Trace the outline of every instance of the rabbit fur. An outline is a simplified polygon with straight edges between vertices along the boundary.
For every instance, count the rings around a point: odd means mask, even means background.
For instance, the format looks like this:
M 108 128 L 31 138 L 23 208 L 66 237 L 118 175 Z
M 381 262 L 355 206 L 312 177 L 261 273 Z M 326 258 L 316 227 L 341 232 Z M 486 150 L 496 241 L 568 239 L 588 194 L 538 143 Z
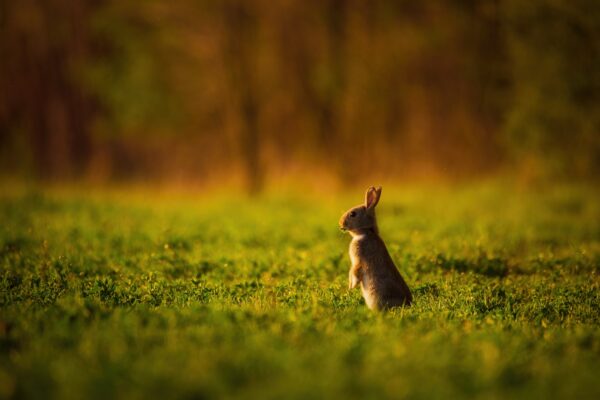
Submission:
M 381 196 L 382 188 L 369 187 L 366 192 L 364 204 L 352 208 L 342 215 L 339 224 L 341 229 L 350 233 L 352 238 L 349 248 L 349 253 L 352 265 L 349 274 L 349 290 L 359 285 L 363 296 L 368 307 L 374 310 L 381 310 L 399 306 L 409 306 L 412 302 L 412 295 L 408 286 L 396 267 L 388 252 L 384 242 L 379 235 L 375 213 L 375 208 Z

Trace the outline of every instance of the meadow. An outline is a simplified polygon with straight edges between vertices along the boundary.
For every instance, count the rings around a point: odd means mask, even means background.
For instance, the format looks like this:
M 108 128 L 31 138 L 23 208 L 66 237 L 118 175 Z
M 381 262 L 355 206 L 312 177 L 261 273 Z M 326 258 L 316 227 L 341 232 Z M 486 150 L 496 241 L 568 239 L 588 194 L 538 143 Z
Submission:
M 368 311 L 358 290 L 348 291 L 348 237 L 336 227 L 341 212 L 362 201 L 362 190 L 335 195 L 269 193 L 254 199 L 228 194 L 157 194 L 149 191 L 7 188 L 0 197 L 0 398 L 436 398 L 600 398 L 600 193 L 592 187 L 569 185 L 524 190 L 497 183 L 447 188 L 385 188 L 378 210 L 379 227 L 392 257 L 414 293 L 414 306 L 385 313 Z

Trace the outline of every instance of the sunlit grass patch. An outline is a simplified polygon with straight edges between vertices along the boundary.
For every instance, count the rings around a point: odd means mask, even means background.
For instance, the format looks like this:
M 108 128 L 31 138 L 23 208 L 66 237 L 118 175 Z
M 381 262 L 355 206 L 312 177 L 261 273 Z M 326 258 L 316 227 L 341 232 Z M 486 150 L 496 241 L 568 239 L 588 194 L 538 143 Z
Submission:
M 131 195 L 38 192 L 10 193 L 0 199 L 0 368 L 0 395 L 35 397 L 146 397 L 150 396 L 199 397 L 449 397 L 485 396 L 496 397 L 599 397 L 600 387 L 595 376 L 600 367 L 600 226 L 596 192 L 574 187 L 558 191 L 519 193 L 493 186 L 455 190 L 388 190 L 381 201 L 379 215 L 381 231 L 392 256 L 414 293 L 415 305 L 383 314 L 368 311 L 358 291 L 347 291 L 348 238 L 337 230 L 338 213 L 361 199 L 350 195 L 319 202 L 310 197 L 287 197 L 278 193 L 254 200 L 222 196 L 216 198 L 170 197 L 151 199 Z

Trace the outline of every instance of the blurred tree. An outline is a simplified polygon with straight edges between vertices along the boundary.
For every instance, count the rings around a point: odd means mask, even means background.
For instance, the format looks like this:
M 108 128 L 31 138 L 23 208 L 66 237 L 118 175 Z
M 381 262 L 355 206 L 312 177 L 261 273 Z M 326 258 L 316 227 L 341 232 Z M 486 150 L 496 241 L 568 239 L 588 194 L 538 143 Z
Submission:
M 528 175 L 597 177 L 600 167 L 599 59 L 600 3 L 592 0 L 537 0 L 526 3 L 510 0 L 444 2 L 440 0 L 423 2 L 388 0 L 326 0 L 319 2 L 249 0 L 182 0 L 175 2 L 119 0 L 26 0 L 0 3 L 0 169 L 11 172 L 32 170 L 40 178 L 78 178 L 90 172 L 106 179 L 122 178 L 205 181 L 239 173 L 251 193 L 259 192 L 269 178 L 292 173 L 312 177 L 328 173 L 347 185 L 375 177 L 472 177 L 514 165 Z
M 2 2 L 0 30 L 0 51 L 3 60 L 0 64 L 0 83 L 3 94 L 0 98 L 0 124 L 6 148 L 14 147 L 18 136 L 25 134 L 32 152 L 33 168 L 38 176 L 46 178 L 64 177 L 75 174 L 85 169 L 91 151 L 90 122 L 95 112 L 94 99 L 86 94 L 79 80 L 78 72 L 90 54 L 89 20 L 98 5 L 94 2 L 73 2 L 61 0 L 38 1 L 25 0 L 17 2 Z
M 252 194 L 258 193 L 262 189 L 264 178 L 263 168 L 260 156 L 261 142 L 259 123 L 260 106 L 258 92 L 259 81 L 256 62 L 257 52 L 256 43 L 258 39 L 258 18 L 256 14 L 256 3 L 249 2 L 244 0 L 228 0 L 222 2 L 224 27 L 223 54 L 225 60 L 224 65 L 228 66 L 231 83 L 230 90 L 235 93 L 241 119 L 240 140 L 247 178 L 248 191 Z
M 511 0 L 506 3 L 505 11 L 508 24 L 508 40 L 510 49 L 513 90 L 513 100 L 508 111 L 506 131 L 512 154 L 519 160 L 527 160 L 526 167 L 535 169 L 529 174 L 538 175 L 588 176 L 600 172 L 600 2 L 592 0 L 559 1 L 555 0 L 538 0 L 525 3 Z
M 137 2 L 105 0 L 89 22 L 95 51 L 86 61 L 79 72 L 82 77 L 82 87 L 97 99 L 102 113 L 101 118 L 95 119 L 93 127 L 96 146 L 95 160 L 104 163 L 101 167 L 111 179 L 139 178 L 160 165 L 159 161 L 163 156 L 153 155 L 153 140 L 165 141 L 173 134 L 179 132 L 175 129 L 178 117 L 175 102 L 166 71 L 166 64 L 176 60 L 169 60 L 170 54 L 165 54 L 161 36 L 166 28 L 161 25 L 161 12 L 156 15 L 156 1 L 149 1 L 141 8 Z

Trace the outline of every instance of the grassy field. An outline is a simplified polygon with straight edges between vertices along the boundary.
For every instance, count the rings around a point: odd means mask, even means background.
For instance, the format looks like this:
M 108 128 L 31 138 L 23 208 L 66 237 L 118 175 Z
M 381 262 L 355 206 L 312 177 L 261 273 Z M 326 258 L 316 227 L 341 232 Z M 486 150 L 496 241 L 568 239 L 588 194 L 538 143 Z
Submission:
M 415 306 L 386 313 L 369 312 L 358 291 L 347 291 L 349 237 L 336 228 L 341 212 L 362 200 L 361 192 L 336 197 L 272 195 L 250 201 L 230 196 L 202 197 L 145 193 L 22 190 L 5 190 L 0 197 L 0 398 L 145 398 L 152 397 L 321 398 L 325 397 L 376 398 L 600 398 L 600 193 L 588 187 L 566 187 L 523 192 L 497 186 L 481 186 L 451 189 L 384 190 L 378 213 L 380 230 L 399 269 L 415 293 Z

